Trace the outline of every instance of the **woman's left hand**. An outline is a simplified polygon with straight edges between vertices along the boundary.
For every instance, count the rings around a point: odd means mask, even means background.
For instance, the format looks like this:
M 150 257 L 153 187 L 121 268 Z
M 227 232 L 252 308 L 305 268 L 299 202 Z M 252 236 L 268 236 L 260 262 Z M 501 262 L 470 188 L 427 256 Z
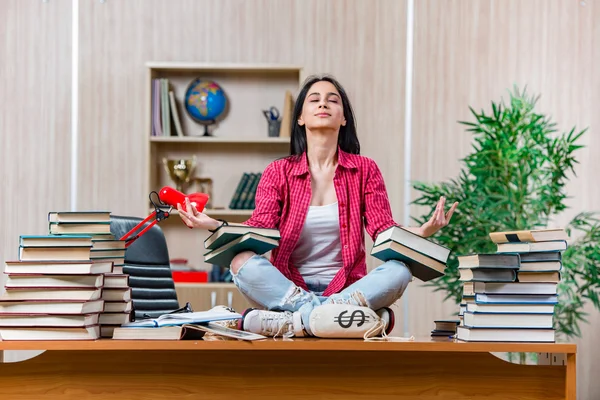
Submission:
M 446 199 L 443 195 L 438 202 L 432 216 L 429 221 L 422 225 L 420 229 L 420 235 L 424 237 L 428 237 L 434 234 L 449 223 L 452 216 L 455 210 L 459 203 L 455 202 L 447 212 L 445 212 L 445 203 Z

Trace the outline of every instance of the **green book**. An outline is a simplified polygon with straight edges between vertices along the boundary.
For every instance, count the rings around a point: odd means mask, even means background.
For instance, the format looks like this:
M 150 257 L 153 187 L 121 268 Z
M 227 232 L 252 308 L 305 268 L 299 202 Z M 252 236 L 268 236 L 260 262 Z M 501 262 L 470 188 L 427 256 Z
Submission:
M 247 182 L 244 186 L 240 194 L 240 197 L 238 201 L 235 206 L 235 209 L 245 209 L 244 205 L 248 196 L 250 189 L 254 183 L 254 182 L 257 178 L 257 174 L 253 173 L 249 173 L 249 177 Z
M 371 255 L 383 261 L 394 260 L 403 262 L 408 266 L 411 271 L 413 276 L 425 282 L 444 275 L 446 264 L 403 245 L 393 241 L 389 240 L 372 248 Z
M 236 205 L 239 200 L 242 191 L 249 178 L 249 174 L 248 173 L 244 173 L 240 179 L 240 180 L 236 189 L 232 197 L 229 207 L 231 209 L 235 209 Z
M 220 227 L 211 234 L 204 242 L 205 248 L 211 250 L 218 248 L 238 238 L 247 234 L 252 233 L 276 240 L 280 240 L 280 234 L 279 230 L 275 229 L 254 227 L 240 224 L 228 224 Z
M 252 186 L 249 188 L 248 195 L 243 205 L 244 210 L 245 209 L 254 209 L 255 207 L 255 196 L 258 184 L 259 184 L 262 174 L 261 173 L 257 174 L 256 174 L 255 178 L 252 182 Z
M 252 233 L 249 233 L 232 241 L 223 246 L 209 252 L 204 255 L 204 261 L 211 264 L 229 268 L 234 257 L 242 251 L 252 251 L 258 254 L 263 254 L 278 246 L 278 242 L 277 240 Z

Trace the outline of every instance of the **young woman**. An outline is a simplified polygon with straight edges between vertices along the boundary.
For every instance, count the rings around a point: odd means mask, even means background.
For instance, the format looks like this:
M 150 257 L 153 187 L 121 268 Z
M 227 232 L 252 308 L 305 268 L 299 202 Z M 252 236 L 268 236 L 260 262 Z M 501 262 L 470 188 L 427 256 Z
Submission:
M 364 240 L 364 229 L 374 241 L 379 233 L 396 224 L 393 218 L 382 174 L 373 160 L 359 155 L 360 149 L 352 107 L 345 91 L 334 78 L 327 76 L 312 76 L 303 84 L 294 109 L 290 156 L 273 162 L 264 171 L 255 195 L 255 210 L 245 225 L 278 229 L 281 236 L 278 247 L 272 251 L 271 261 L 252 252 L 242 252 L 233 259 L 231 267 L 234 282 L 243 294 L 266 310 L 252 309 L 245 312 L 241 328 L 264 335 L 343 337 L 366 333 L 377 334 L 390 330 L 393 316 L 387 307 L 401 297 L 412 276 L 406 264 L 390 260 L 367 274 Z M 424 237 L 430 236 L 448 224 L 458 203 L 445 212 L 445 199 L 441 197 L 430 220 L 420 227 L 406 228 Z M 198 211 L 186 201 L 186 212 L 178 205 L 179 214 L 188 227 L 215 230 L 221 223 Z

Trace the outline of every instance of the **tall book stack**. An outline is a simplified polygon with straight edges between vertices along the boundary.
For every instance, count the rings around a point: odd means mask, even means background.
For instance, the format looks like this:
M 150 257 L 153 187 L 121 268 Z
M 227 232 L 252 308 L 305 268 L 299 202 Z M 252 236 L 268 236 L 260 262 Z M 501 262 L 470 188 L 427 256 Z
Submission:
M 101 337 L 111 337 L 114 328 L 130 321 L 132 309 L 131 292 L 129 285 L 129 276 L 123 272 L 125 253 L 125 242 L 115 238 L 110 232 L 110 212 L 106 211 L 80 212 L 50 212 L 48 217 L 50 234 L 59 235 L 83 235 L 91 238 L 92 246 L 90 253 L 90 260 L 97 262 L 106 262 L 114 264 L 111 272 L 105 274 L 101 299 L 104 300 L 104 309 L 99 319 Z
M 460 279 L 465 282 L 463 295 L 468 296 L 461 307 L 462 321 L 457 330 L 457 339 L 467 341 L 555 342 L 555 332 L 553 328 L 554 306 L 558 302 L 557 288 L 560 278 L 562 251 L 566 250 L 568 237 L 564 229 L 549 229 L 490 233 L 490 238 L 497 246 L 497 252 L 493 254 L 478 254 L 458 257 L 459 263 Z
M 90 260 L 92 241 L 90 236 L 64 236 L 60 235 L 32 236 L 20 236 L 19 261 L 5 261 L 5 272 L 7 276 L 4 293 L 0 297 L 0 339 L 5 340 L 95 340 L 100 336 L 99 317 L 104 308 L 104 302 L 101 298 L 104 281 L 104 274 L 112 271 L 113 263 L 100 261 L 94 262 Z

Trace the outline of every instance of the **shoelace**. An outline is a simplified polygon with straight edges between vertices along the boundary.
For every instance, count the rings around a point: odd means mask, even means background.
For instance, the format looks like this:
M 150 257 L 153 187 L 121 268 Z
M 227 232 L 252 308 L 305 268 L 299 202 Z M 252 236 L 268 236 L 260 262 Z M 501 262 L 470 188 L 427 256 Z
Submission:
M 273 312 L 266 315 L 261 315 L 261 327 L 263 334 L 272 335 L 273 337 L 277 337 L 281 335 L 283 337 L 291 337 L 294 335 L 292 327 L 292 313 L 285 311 L 287 312 Z M 281 334 L 284 329 L 286 331 L 282 334 Z
M 385 333 L 386 324 L 384 320 L 380 318 L 375 325 L 373 325 L 363 336 L 364 341 L 400 341 L 405 342 L 410 341 L 414 341 L 414 336 L 404 337 L 388 336 L 386 332 Z M 381 332 L 381 337 L 374 336 Z

